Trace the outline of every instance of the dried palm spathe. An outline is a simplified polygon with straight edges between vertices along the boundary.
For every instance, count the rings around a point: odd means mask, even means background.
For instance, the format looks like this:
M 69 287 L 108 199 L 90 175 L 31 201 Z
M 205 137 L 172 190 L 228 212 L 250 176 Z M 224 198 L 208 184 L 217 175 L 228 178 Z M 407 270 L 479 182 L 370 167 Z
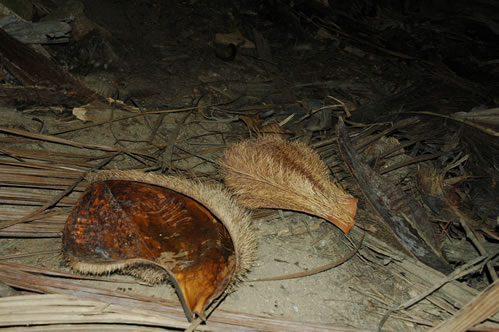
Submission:
M 254 260 L 255 244 L 254 237 L 249 227 L 249 214 L 235 202 L 221 185 L 208 185 L 173 176 L 162 176 L 134 171 L 102 171 L 88 180 L 92 183 L 81 196 L 66 222 L 63 238 L 63 244 L 65 255 L 74 270 L 84 273 L 100 274 L 118 271 L 136 276 L 150 282 L 161 282 L 169 279 L 175 287 L 188 319 L 192 320 L 196 314 L 204 319 L 206 308 L 230 288 L 246 273 Z
M 347 234 L 353 226 L 357 207 L 357 200 L 329 180 L 329 170 L 318 154 L 305 144 L 300 142 L 288 142 L 275 135 L 270 136 L 262 136 L 253 140 L 245 140 L 226 149 L 223 157 L 219 164 L 223 172 L 225 184 L 238 196 L 239 203 L 251 209 L 262 208 L 272 208 L 299 211 L 324 218 L 337 226 Z

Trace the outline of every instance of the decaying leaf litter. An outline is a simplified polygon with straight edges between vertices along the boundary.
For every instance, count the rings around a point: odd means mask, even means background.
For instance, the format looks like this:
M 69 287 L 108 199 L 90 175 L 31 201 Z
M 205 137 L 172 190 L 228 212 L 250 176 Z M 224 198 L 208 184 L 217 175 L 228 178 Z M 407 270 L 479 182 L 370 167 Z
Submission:
M 84 175 L 102 169 L 133 169 L 184 176 L 208 183 L 223 182 L 217 162 L 228 147 L 243 140 L 276 133 L 291 141 L 302 141 L 317 150 L 333 175 L 331 180 L 360 201 L 356 223 L 348 238 L 325 220 L 290 211 L 255 210 L 252 221 L 258 241 L 257 259 L 249 280 L 296 273 L 302 278 L 244 283 L 220 302 L 220 306 L 200 329 L 250 328 L 275 330 L 352 329 L 422 330 L 452 316 L 455 321 L 463 317 L 456 311 L 473 299 L 486 299 L 489 292 L 476 296 L 495 277 L 497 247 L 493 216 L 498 202 L 494 190 L 494 154 L 483 154 L 482 145 L 497 149 L 494 108 L 485 116 L 465 112 L 479 100 L 486 100 L 483 90 L 467 99 L 461 96 L 452 104 L 441 102 L 452 90 L 477 91 L 476 84 L 456 76 L 445 67 L 426 61 L 419 65 L 429 69 L 432 84 L 424 84 L 413 68 L 396 62 L 404 54 L 395 54 L 385 71 L 404 68 L 407 77 L 383 77 L 387 85 L 370 87 L 368 74 L 377 75 L 368 66 L 381 64 L 382 56 L 350 35 L 342 38 L 360 49 L 343 48 L 343 56 L 331 60 L 322 43 L 310 37 L 316 51 L 295 50 L 285 56 L 268 42 L 283 39 L 279 32 L 270 30 L 265 38 L 257 31 L 248 35 L 258 49 L 238 47 L 233 62 L 221 62 L 211 51 L 208 35 L 187 33 L 183 42 L 175 39 L 176 49 L 166 45 L 167 36 L 161 36 L 164 45 L 154 44 L 161 51 L 133 58 L 133 52 L 121 56 L 127 75 L 93 66 L 84 74 L 100 76 L 98 83 L 110 79 L 128 105 L 96 103 L 77 108 L 23 107 L 2 109 L 8 120 L 2 124 L 2 231 L 3 261 L 13 260 L 24 265 L 3 264 L 3 281 L 19 290 L 80 296 L 77 301 L 102 301 L 100 315 L 74 315 L 76 309 L 68 306 L 67 317 L 37 316 L 39 296 L 21 303 L 21 314 L 3 322 L 11 327 L 30 317 L 33 326 L 78 322 L 93 324 L 104 322 L 189 328 L 172 287 L 146 285 L 127 277 L 110 275 L 125 282 L 84 281 L 68 284 L 46 269 L 70 273 L 61 254 L 60 233 L 73 205 L 87 185 Z M 353 145 L 368 166 L 403 193 L 402 205 L 417 201 L 424 209 L 447 258 L 457 269 L 446 277 L 414 259 L 376 212 L 368 193 L 370 182 L 363 186 L 356 166 L 347 168 L 337 141 L 336 124 L 339 115 L 345 118 Z M 358 253 L 344 264 L 321 274 L 303 277 L 318 266 L 332 265 L 353 254 L 365 230 L 367 234 Z M 476 324 L 494 313 L 486 310 L 464 318 L 464 324 Z M 96 20 L 108 9 L 88 4 Z M 410 226 L 410 217 L 392 207 L 390 217 L 402 216 Z M 297 69 L 291 78 L 280 67 L 291 64 Z M 66 297 L 50 297 L 50 302 L 65 306 Z M 107 26 L 112 35 L 119 36 L 117 21 Z M 386 98 L 381 90 L 389 85 L 395 89 Z M 428 104 L 440 112 L 419 112 Z M 178 5 L 177 11 L 186 14 L 192 9 Z M 7 311 L 15 303 L 7 300 L 2 308 Z M 363 83 L 355 81 L 352 72 L 364 78 Z M 126 310 L 142 308 L 136 317 Z M 144 60 L 149 56 L 154 60 L 148 68 Z M 190 31 L 193 27 L 179 26 L 179 31 Z M 331 79 L 328 75 L 343 75 L 344 79 Z M 86 65 L 80 58 L 72 66 Z M 152 20 L 158 30 L 163 22 Z M 209 68 L 199 59 L 209 59 Z M 449 283 L 459 276 L 461 283 Z M 182 69 L 188 73 L 178 80 Z

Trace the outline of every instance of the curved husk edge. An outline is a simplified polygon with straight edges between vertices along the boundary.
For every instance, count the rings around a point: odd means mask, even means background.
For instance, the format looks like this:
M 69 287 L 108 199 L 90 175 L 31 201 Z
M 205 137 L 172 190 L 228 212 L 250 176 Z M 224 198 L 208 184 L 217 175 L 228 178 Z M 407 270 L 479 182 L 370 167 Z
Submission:
M 250 225 L 250 213 L 239 205 L 225 188 L 220 184 L 207 184 L 177 176 L 166 176 L 132 170 L 106 170 L 87 175 L 87 180 L 91 183 L 108 180 L 128 180 L 160 186 L 185 195 L 197 201 L 204 206 L 223 223 L 230 235 L 234 244 L 236 260 L 236 265 L 233 278 L 227 290 L 232 289 L 238 282 L 242 280 L 255 261 L 256 241 Z M 74 270 L 89 274 L 103 274 L 126 270 L 131 274 L 153 283 L 160 282 L 168 278 L 168 272 L 158 264 L 142 259 L 132 259 L 102 264 L 88 263 L 66 253 L 66 257 Z

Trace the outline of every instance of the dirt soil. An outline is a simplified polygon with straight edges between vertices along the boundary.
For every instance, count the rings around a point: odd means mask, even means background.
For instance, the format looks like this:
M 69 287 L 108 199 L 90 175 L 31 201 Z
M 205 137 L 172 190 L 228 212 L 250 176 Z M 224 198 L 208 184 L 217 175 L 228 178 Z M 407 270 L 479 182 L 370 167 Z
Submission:
M 271 12 L 265 17 L 265 2 L 258 4 L 218 0 L 214 2 L 137 0 L 117 1 L 46 1 L 52 18 L 74 13 L 75 33 L 82 32 L 71 43 L 47 47 L 56 62 L 102 95 L 121 100 L 143 112 L 157 110 L 178 110 L 167 113 L 153 114 L 92 126 L 97 123 L 129 116 L 129 112 L 103 104 L 88 108 L 86 115 L 90 121 L 81 121 L 68 110 L 41 109 L 19 110 L 8 107 L 0 108 L 0 126 L 47 134 L 78 142 L 108 146 L 117 145 L 148 153 L 151 157 L 138 158 L 130 154 L 123 154 L 113 160 L 106 168 L 131 169 L 135 168 L 168 174 L 182 174 L 204 181 L 222 181 L 216 163 L 226 146 L 254 135 L 253 128 L 271 123 L 282 123 L 291 136 L 317 147 L 323 159 L 334 172 L 333 179 L 359 199 L 359 210 L 356 220 L 365 230 L 383 229 L 374 211 L 367 203 L 336 151 L 320 148 L 320 143 L 333 139 L 336 116 L 352 114 L 353 122 L 386 121 L 399 109 L 366 106 L 412 87 L 411 71 L 405 59 L 365 52 L 360 45 L 346 45 L 328 32 L 290 23 L 289 19 Z M 385 266 L 373 264 L 358 254 L 340 266 L 309 277 L 289 280 L 258 282 L 244 282 L 220 304 L 220 308 L 374 331 L 386 310 L 415 296 L 417 292 L 402 277 L 389 274 Z M 253 279 L 302 271 L 334 261 L 348 254 L 360 239 L 360 230 L 347 237 L 335 226 L 319 218 L 296 212 L 284 211 L 263 211 L 255 214 L 253 223 L 258 239 L 257 260 L 247 279 Z M 392 315 L 383 327 L 388 331 L 421 331 L 448 315 L 424 300 L 418 307 L 408 309 L 406 315 Z M 0 255 L 57 250 L 61 249 L 61 238 L 5 238 L 0 238 Z M 130 284 L 89 283 L 110 289 L 174 299 L 178 298 L 170 285 L 147 286 L 134 281 L 132 277 L 120 276 Z M 60 252 L 19 258 L 16 262 L 70 272 Z M 9 146 L 19 148 L 33 148 L 103 157 L 106 153 L 38 141 Z M 460 101 L 438 99 L 432 105 L 446 114 L 475 107 L 482 97 L 478 96 Z M 233 46 L 215 44 L 215 34 L 229 34 L 237 31 L 241 33 Z M 390 178 L 405 184 L 417 169 L 409 167 Z M 411 110 L 418 110 L 417 96 L 413 96 Z M 29 209 L 22 207 L 17 210 L 20 216 L 26 214 Z M 83 7 L 83 13 L 74 9 Z M 449 91 L 445 85 L 440 91 Z

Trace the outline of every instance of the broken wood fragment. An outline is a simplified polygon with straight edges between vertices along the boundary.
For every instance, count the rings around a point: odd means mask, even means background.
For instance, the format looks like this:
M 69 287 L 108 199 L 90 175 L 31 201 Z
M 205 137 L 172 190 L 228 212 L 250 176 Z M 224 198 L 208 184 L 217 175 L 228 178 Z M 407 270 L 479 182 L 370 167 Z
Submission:
M 0 27 L 7 33 L 21 42 L 27 44 L 57 44 L 69 42 L 70 35 L 72 28 L 67 19 L 53 20 L 40 22 L 20 21 L 16 20 L 16 17 L 11 16 L 0 19 Z
M 0 28 L 0 62 L 5 69 L 20 83 L 20 86 L 11 87 L 13 86 L 0 85 L 0 104 L 26 107 L 32 105 L 42 106 L 53 105 L 65 105 L 69 107 L 84 105 L 101 98 L 100 96 L 86 87 L 80 82 L 48 59 L 28 46 L 20 42 Z
M 407 251 L 427 265 L 438 270 L 443 273 L 448 274 L 452 272 L 452 268 L 441 255 L 438 243 L 427 213 L 420 204 L 394 185 L 386 181 L 370 167 L 354 149 L 343 120 L 339 118 L 337 130 L 338 140 L 341 154 L 349 170 L 356 180 L 367 199 L 390 227 L 399 241 Z

